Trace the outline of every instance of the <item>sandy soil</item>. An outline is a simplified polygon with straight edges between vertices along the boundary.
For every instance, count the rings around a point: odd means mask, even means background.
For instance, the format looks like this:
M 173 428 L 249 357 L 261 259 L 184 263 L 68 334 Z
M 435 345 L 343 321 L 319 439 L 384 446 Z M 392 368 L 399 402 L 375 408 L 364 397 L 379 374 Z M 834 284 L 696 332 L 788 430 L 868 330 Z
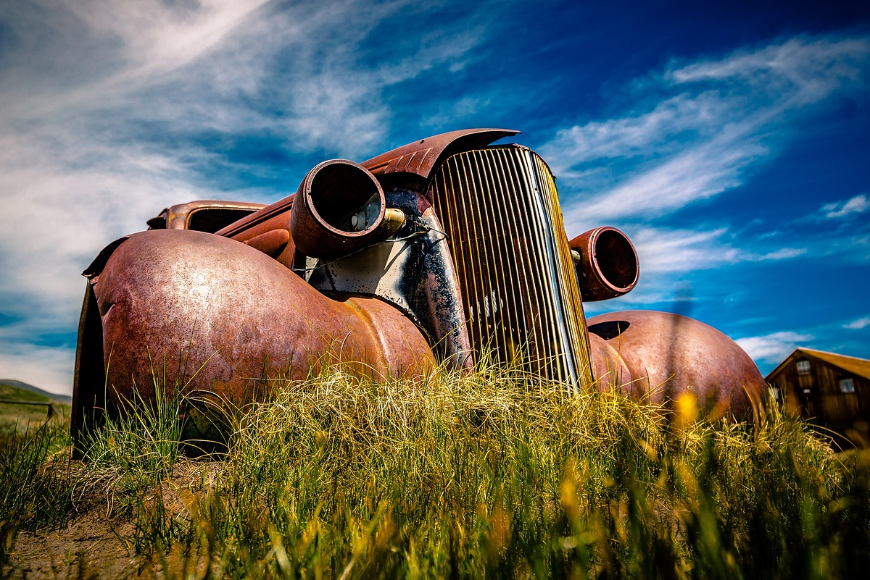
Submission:
M 183 561 L 189 563 L 189 558 L 179 558 L 177 554 L 170 553 L 167 558 L 157 558 L 135 554 L 132 541 L 134 526 L 131 519 L 109 514 L 109 503 L 105 489 L 95 489 L 77 502 L 76 511 L 64 528 L 41 533 L 19 532 L 10 550 L 8 563 L 0 568 L 0 578 L 29 580 L 46 578 L 69 579 L 163 578 L 176 576 L 173 564 Z M 171 480 L 167 482 L 162 490 L 164 505 L 174 513 L 180 513 L 192 494 L 202 492 L 202 483 L 220 469 L 219 464 L 183 460 L 177 465 Z
M 42 534 L 23 532 L 19 534 L 13 546 L 8 565 L 2 571 L 2 577 L 15 579 L 56 578 L 120 578 L 137 577 L 145 561 L 135 558 L 131 544 L 123 539 L 132 534 L 132 524 L 113 521 L 105 516 L 105 509 L 95 508 L 84 514 L 79 514 L 67 528 Z

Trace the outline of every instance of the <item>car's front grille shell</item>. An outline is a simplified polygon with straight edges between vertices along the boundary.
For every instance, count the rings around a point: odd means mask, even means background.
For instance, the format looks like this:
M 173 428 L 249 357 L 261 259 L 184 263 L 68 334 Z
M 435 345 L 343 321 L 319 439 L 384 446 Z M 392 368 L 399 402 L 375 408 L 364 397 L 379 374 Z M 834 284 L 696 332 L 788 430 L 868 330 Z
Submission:
M 564 381 L 576 387 L 591 383 L 589 353 L 581 300 L 553 178 L 547 166 L 537 154 L 521 147 L 495 147 L 452 155 L 440 166 L 432 182 L 430 194 L 450 246 L 463 297 L 471 342 L 478 354 L 489 352 L 500 363 L 510 362 L 522 355 L 532 368 L 550 378 Z

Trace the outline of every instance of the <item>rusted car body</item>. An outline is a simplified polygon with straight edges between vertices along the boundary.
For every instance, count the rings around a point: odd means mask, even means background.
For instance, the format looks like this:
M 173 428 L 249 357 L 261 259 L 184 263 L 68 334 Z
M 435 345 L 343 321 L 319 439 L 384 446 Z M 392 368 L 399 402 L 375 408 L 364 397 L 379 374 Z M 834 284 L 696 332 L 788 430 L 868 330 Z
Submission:
M 166 208 L 157 216 L 147 221 L 148 229 L 182 229 L 208 232 L 213 233 L 242 218 L 265 207 L 265 204 L 250 202 L 211 200 L 198 200 L 179 204 Z
M 765 386 L 756 365 L 731 339 L 698 321 L 662 312 L 619 312 L 586 320 L 582 302 L 613 298 L 632 290 L 639 276 L 638 258 L 629 239 L 615 228 L 600 227 L 569 240 L 565 232 L 553 175 L 544 160 L 525 146 L 490 144 L 518 132 L 498 129 L 473 129 L 442 134 L 409 144 L 359 164 L 343 160 L 324 161 L 307 173 L 296 193 L 269 205 L 206 201 L 174 206 L 150 222 L 151 230 L 127 236 L 106 247 L 83 274 L 89 279 L 80 324 L 74 390 L 73 431 L 78 435 L 93 409 L 133 399 L 134 390 L 146 400 L 153 395 L 154 377 L 198 395 L 244 402 L 276 376 L 300 379 L 326 362 L 341 359 L 377 376 L 415 376 L 440 363 L 469 371 L 484 353 L 498 363 L 519 362 L 545 377 L 561 381 L 568 390 L 618 388 L 659 401 L 689 390 L 703 401 L 743 414 Z M 191 216 L 208 217 L 208 211 L 223 212 L 219 217 L 194 221 Z M 243 212 L 228 222 L 229 210 Z

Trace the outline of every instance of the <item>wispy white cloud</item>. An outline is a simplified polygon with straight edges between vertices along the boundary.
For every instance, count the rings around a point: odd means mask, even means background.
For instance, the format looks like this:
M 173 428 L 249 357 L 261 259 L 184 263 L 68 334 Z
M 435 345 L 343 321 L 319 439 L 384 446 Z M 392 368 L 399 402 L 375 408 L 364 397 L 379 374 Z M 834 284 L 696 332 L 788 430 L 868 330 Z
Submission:
M 566 223 L 571 235 L 603 223 L 621 223 L 638 248 L 642 284 L 621 301 L 626 304 L 660 304 L 674 301 L 676 286 L 696 272 L 749 262 L 774 262 L 825 253 L 842 259 L 859 260 L 869 252 L 860 232 L 826 233 L 829 239 L 808 241 L 802 236 L 770 236 L 735 233 L 730 226 L 700 224 L 696 227 L 652 227 L 658 218 L 743 184 L 747 172 L 777 153 L 792 133 L 793 125 L 824 106 L 833 96 L 866 89 L 870 44 L 866 39 L 801 38 L 696 63 L 673 63 L 663 72 L 638 81 L 624 114 L 608 119 L 598 119 L 561 129 L 541 150 L 559 177 Z M 861 198 L 827 208 L 827 212 L 857 215 L 863 204 Z
M 31 3 L 11 0 L 0 15 L 13 43 L 7 46 L 4 73 L 18 81 L 3 89 L 6 97 L 0 112 L 2 120 L 16 119 L 43 122 L 131 104 L 123 101 L 143 90 L 169 81 L 185 67 L 215 52 L 227 38 L 239 29 L 266 0 L 207 0 L 195 3 L 168 3 L 152 0 L 137 2 L 106 2 L 92 0 L 70 3 L 53 0 L 37 0 Z M 151 108 L 153 103 L 139 102 L 140 107 Z
M 844 325 L 843 324 L 843 328 L 857 330 L 863 329 L 870 326 L 870 317 L 864 317 L 852 321 Z
M 707 92 L 693 98 L 686 94 L 666 99 L 656 104 L 652 110 L 638 115 L 591 122 L 559 130 L 553 142 L 546 144 L 542 150 L 548 153 L 547 157 L 559 163 L 560 175 L 570 174 L 570 168 L 575 165 L 592 161 L 629 157 L 648 157 L 652 148 L 660 148 L 672 152 L 682 149 L 673 139 L 673 135 L 696 136 L 728 112 L 724 102 L 716 94 Z
M 776 223 L 776 229 L 757 234 L 753 237 L 752 242 L 760 246 L 770 247 L 773 243 L 799 243 L 804 246 L 809 257 L 839 263 L 861 264 L 870 261 L 870 221 L 861 218 L 870 210 L 870 199 L 864 193 L 849 198 L 824 204 L 810 213 L 791 220 L 784 220 Z
M 640 267 L 640 280 L 638 286 L 630 293 L 613 301 L 587 304 L 586 308 L 591 314 L 623 308 L 640 306 L 661 308 L 665 305 L 688 300 L 692 301 L 708 299 L 709 295 L 687 298 L 692 276 L 704 271 L 750 262 L 754 263 L 783 261 L 803 256 L 808 253 L 808 249 L 801 247 L 783 247 L 762 251 L 757 248 L 750 250 L 737 244 L 746 243 L 741 237 L 725 227 L 692 229 L 682 228 L 676 229 L 644 226 L 626 228 L 626 232 L 630 237 L 637 251 Z M 739 287 L 724 289 L 732 299 L 742 293 Z
M 781 361 L 798 347 L 806 345 L 810 341 L 814 339 L 813 335 L 789 331 L 785 331 L 759 336 L 741 338 L 736 341 L 749 355 L 755 361 L 775 364 Z
M 127 63 L 121 78 L 143 78 L 147 79 L 176 70 L 198 59 L 216 47 L 244 21 L 250 13 L 265 4 L 268 0 L 201 0 L 195 3 L 168 3 L 157 0 L 142 0 L 135 2 L 106 2 L 99 0 L 84 0 L 65 5 L 95 33 L 119 39 L 121 54 Z
M 870 61 L 870 42 L 865 38 L 838 39 L 803 37 L 753 50 L 741 51 L 722 58 L 689 63 L 675 62 L 659 75 L 653 75 L 636 83 L 638 92 L 651 96 L 637 95 L 630 110 L 615 118 L 591 121 L 559 130 L 551 141 L 540 148 L 563 181 L 562 191 L 570 197 L 565 216 L 570 225 L 578 228 L 605 220 L 639 217 L 652 218 L 672 212 L 694 202 L 715 196 L 744 182 L 746 171 L 763 159 L 769 158 L 789 135 L 790 122 L 812 112 L 835 96 L 865 89 Z M 591 169 L 592 164 L 611 164 L 612 170 Z
M 728 83 L 734 85 L 750 85 L 757 94 L 766 94 L 775 108 L 783 109 L 815 103 L 826 98 L 849 82 L 864 82 L 870 46 L 865 38 L 817 38 L 805 37 L 790 39 L 780 44 L 774 44 L 760 49 L 739 51 L 723 59 L 715 59 L 670 68 L 663 77 L 677 85 L 692 83 Z
M 721 243 L 720 238 L 727 232 L 725 228 L 706 231 L 680 230 L 667 230 L 651 228 L 641 228 L 632 237 L 637 250 L 642 272 L 677 272 L 718 267 L 721 263 L 735 261 L 739 253 L 737 249 Z
M 822 206 L 821 211 L 822 215 L 828 219 L 833 219 L 847 217 L 854 217 L 854 215 L 862 213 L 870 209 L 870 201 L 864 193 L 851 198 L 845 201 L 826 204 Z
M 568 212 L 570 221 L 619 218 L 643 215 L 654 218 L 692 202 L 711 197 L 740 184 L 740 171 L 753 160 L 765 155 L 768 151 L 759 145 L 747 143 L 732 148 L 730 136 L 725 135 L 679 153 L 587 202 L 581 203 Z
M 227 198 L 221 182 L 203 180 L 203 168 L 215 165 L 238 175 L 262 170 L 218 155 L 197 140 L 202 135 L 231 139 L 267 134 L 270 144 L 289 151 L 355 158 L 378 151 L 390 130 L 392 112 L 385 93 L 389 88 L 436 69 L 441 76 L 460 70 L 475 57 L 474 47 L 487 39 L 485 26 L 445 25 L 435 34 L 399 36 L 402 50 L 394 54 L 370 54 L 368 43 L 397 13 L 409 18 L 442 8 L 438 2 L 424 6 L 405 0 L 371 4 L 360 0 L 337 0 L 278 5 L 266 0 L 203 0 L 199 2 L 12 0 L 0 4 L 4 46 L 0 54 L 0 196 L 4 209 L 0 216 L 0 312 L 8 321 L 0 334 L 0 374 L 48 387 L 71 386 L 71 345 L 41 347 L 40 334 L 75 330 L 84 282 L 79 273 L 102 246 L 123 234 L 144 228 L 144 221 L 169 204 L 200 198 Z M 285 192 L 236 191 L 244 199 L 278 198 Z
M 632 238 L 638 253 L 642 273 L 663 273 L 688 272 L 719 267 L 725 264 L 735 264 L 741 262 L 758 262 L 791 259 L 808 253 L 806 248 L 781 248 L 768 252 L 754 252 L 733 246 L 727 228 L 720 228 L 708 230 L 671 229 L 644 227 L 633 231 Z
M 210 0 L 194 3 L 167 3 L 156 0 L 105 3 L 94 0 L 72 3 L 38 0 L 34 5 L 13 1 L 0 17 L 15 42 L 0 70 L 18 82 L 3 84 L 0 119 L 31 130 L 51 121 L 65 123 L 74 117 L 100 116 L 101 124 L 111 123 L 116 131 L 125 122 L 162 123 L 176 133 L 210 130 L 238 134 L 266 131 L 299 153 L 323 149 L 342 156 L 356 157 L 383 139 L 389 130 L 390 108 L 383 96 L 384 89 L 414 78 L 438 66 L 458 70 L 475 55 L 473 48 L 486 39 L 485 28 L 443 27 L 439 35 L 414 35 L 397 55 L 364 60 L 368 55 L 364 45 L 382 24 L 398 14 L 425 11 L 408 0 L 372 4 L 357 0 L 345 0 L 278 6 L 265 0 Z M 67 69 L 54 80 L 46 79 L 45 69 Z M 44 36 L 47 43 L 38 46 L 27 39 Z M 45 31 L 76 31 L 53 35 Z

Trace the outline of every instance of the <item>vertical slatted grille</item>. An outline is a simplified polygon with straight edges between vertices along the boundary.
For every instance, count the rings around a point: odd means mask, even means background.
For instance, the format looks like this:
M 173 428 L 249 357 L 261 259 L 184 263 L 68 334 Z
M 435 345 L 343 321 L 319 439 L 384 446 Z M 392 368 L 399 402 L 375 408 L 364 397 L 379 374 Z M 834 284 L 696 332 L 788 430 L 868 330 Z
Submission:
M 591 382 L 588 348 L 580 296 L 553 178 L 546 165 L 535 153 L 521 147 L 479 149 L 454 155 L 442 164 L 433 180 L 432 191 L 436 211 L 445 229 L 463 294 L 472 345 L 478 352 L 490 351 L 498 362 L 510 362 L 520 355 L 529 360 L 532 367 L 546 376 L 578 386 Z

